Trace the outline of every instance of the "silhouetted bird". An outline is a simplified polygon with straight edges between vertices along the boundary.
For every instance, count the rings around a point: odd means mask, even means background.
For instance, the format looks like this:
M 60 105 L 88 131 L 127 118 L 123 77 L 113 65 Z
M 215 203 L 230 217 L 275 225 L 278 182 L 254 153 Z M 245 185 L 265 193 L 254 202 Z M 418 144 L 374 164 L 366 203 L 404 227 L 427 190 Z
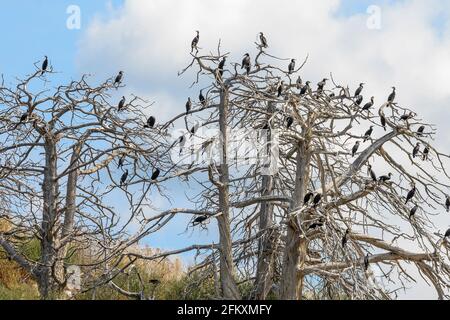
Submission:
M 430 150 L 428 146 L 425 146 L 425 147 L 423 151 L 423 161 L 428 160 L 429 150 L 430 152 Z
M 283 92 L 284 81 L 281 81 L 278 86 L 277 91 L 277 97 L 281 97 Z
M 406 204 L 414 197 L 416 192 L 416 188 L 414 184 L 413 187 L 413 188 L 408 192 L 405 203 Z
M 303 95 L 307 93 L 310 89 L 310 81 L 306 81 L 305 86 L 304 85 L 300 92 L 300 95 Z
M 381 124 L 384 129 L 385 132 L 386 130 L 386 120 L 384 116 L 382 115 L 380 115 L 380 120 Z
M 244 56 L 244 58 L 242 62 L 241 69 L 246 69 L 247 73 L 248 75 L 251 67 L 251 59 L 249 54 L 247 52 Z
M 25 113 L 21 116 L 20 121 L 19 123 L 23 123 L 27 121 L 28 117 L 28 112 Z
M 200 38 L 200 34 L 198 30 L 196 31 L 196 35 L 194 39 L 192 40 L 191 45 L 191 54 L 195 48 L 197 52 L 198 50 L 198 45 Z
M 394 101 L 396 96 L 396 88 L 394 87 L 392 87 L 393 91 L 392 92 L 388 97 L 388 101 L 391 105 Z
M 364 141 L 362 142 L 366 142 L 371 136 L 373 132 L 373 126 L 370 126 L 369 131 L 368 129 L 364 135 Z
M 374 97 L 371 97 L 370 101 L 364 105 L 363 109 L 361 110 L 366 111 L 371 111 L 369 110 L 373 107 L 374 103 Z
M 295 59 L 292 59 L 288 67 L 288 73 L 291 74 L 293 73 L 295 69 L 296 61 Z
M 185 108 L 186 106 L 186 114 L 187 116 L 190 112 L 192 108 L 192 102 L 190 97 L 189 97 L 187 102 L 186 103 Z
M 411 209 L 409 215 L 409 219 L 411 219 L 416 213 L 419 207 L 416 205 L 412 208 Z
M 418 135 L 419 136 L 423 136 L 424 130 L 425 130 L 425 126 L 420 126 L 417 131 Z
M 118 105 L 118 111 L 121 111 L 124 107 L 126 102 L 126 98 L 123 96 Z
M 292 126 L 294 122 L 294 118 L 292 116 L 288 116 L 286 119 L 286 126 L 288 130 L 291 126 Z
M 360 106 L 363 101 L 363 99 L 364 99 L 362 95 L 360 95 L 356 97 L 356 102 L 355 100 L 356 105 Z M 365 109 L 364 109 L 362 110 L 367 110 Z
M 323 226 L 324 224 L 323 220 L 321 219 L 318 220 L 320 221 L 311 224 L 308 229 L 309 230 L 315 229 Z
M 447 213 L 448 212 L 450 212 L 450 196 L 448 195 L 447 194 L 445 205 Z
M 114 84 L 116 86 L 121 84 L 123 77 L 123 73 L 124 75 L 123 71 L 120 71 L 118 75 L 117 75 L 115 79 Z
M 348 240 L 347 238 L 349 233 L 349 229 L 347 229 L 342 239 L 342 247 L 346 247 L 344 246 L 347 244 Z
M 206 103 L 206 99 L 203 95 L 203 93 L 201 89 L 199 96 L 199 100 L 202 106 L 205 107 L 207 102 Z
M 414 148 L 412 153 L 412 157 L 415 158 L 418 154 L 420 150 L 420 144 L 421 143 L 417 142 L 415 147 Z
M 306 194 L 304 198 L 304 204 L 306 205 L 312 198 L 314 194 L 311 192 L 310 192 Z
M 226 56 L 224 56 L 220 62 L 218 68 L 220 70 L 223 72 L 226 61 Z
M 367 254 L 364 259 L 364 265 L 365 271 L 367 271 L 369 267 L 370 263 L 369 256 L 370 258 L 369 254 Z
M 390 180 L 391 180 L 392 176 L 392 173 L 388 173 L 388 175 L 380 176 L 379 179 L 380 182 L 384 183 Z
M 150 116 L 147 120 L 147 122 L 145 126 L 143 127 L 148 128 L 152 128 L 154 127 L 156 122 L 156 118 L 152 116 Z
M 195 226 L 199 224 L 201 224 L 210 218 L 209 217 L 208 215 L 207 215 L 203 215 L 205 216 L 200 216 L 196 218 L 193 222 L 194 227 Z
M 374 182 L 377 182 L 377 177 L 373 170 L 371 165 L 368 165 L 369 173 L 370 176 Z
M 153 173 L 151 177 L 152 182 L 153 181 L 157 180 L 160 175 L 160 170 L 157 168 Z
M 314 207 L 318 207 L 317 206 L 320 202 L 322 198 L 322 195 L 321 194 L 317 194 L 314 198 L 313 201 Z
M 411 111 L 410 113 L 402 115 L 400 118 L 400 120 L 405 121 L 407 121 L 415 116 L 414 115 Z
M 448 229 L 445 234 L 444 237 L 445 238 L 450 237 L 450 229 Z
M 364 83 L 361 83 L 358 88 L 357 88 L 355 92 L 354 97 L 356 97 L 360 95 L 363 89 L 364 85 Z
M 125 183 L 128 177 L 129 173 L 128 168 L 122 176 L 121 179 L 121 185 L 122 187 Z
M 41 75 L 42 75 L 47 71 L 48 65 L 49 63 L 47 55 L 46 57 L 45 55 L 45 59 L 42 64 L 41 71 L 42 69 Z
M 122 168 L 124 164 L 125 158 L 124 154 L 119 160 L 118 164 L 118 168 Z
M 352 150 L 352 156 L 353 158 L 356 154 L 359 148 L 360 144 L 360 143 L 358 140 L 353 147 Z
M 261 46 L 264 48 L 268 48 L 268 43 L 266 38 L 263 33 L 264 32 L 260 32 L 259 36 L 260 38 Z

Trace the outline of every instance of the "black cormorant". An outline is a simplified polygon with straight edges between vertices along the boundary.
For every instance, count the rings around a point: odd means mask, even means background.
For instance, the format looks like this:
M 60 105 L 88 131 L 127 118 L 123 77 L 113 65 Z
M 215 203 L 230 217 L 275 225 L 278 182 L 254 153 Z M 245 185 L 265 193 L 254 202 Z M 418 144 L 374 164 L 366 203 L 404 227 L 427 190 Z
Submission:
M 367 253 L 364 259 L 364 265 L 365 271 L 367 271 L 369 267 L 370 263 L 369 258 L 370 257 L 368 253 Z
M 445 234 L 444 237 L 445 238 L 450 237 L 450 229 L 448 229 Z
M 199 100 L 202 106 L 205 107 L 207 102 L 205 96 L 204 98 L 203 93 L 201 89 L 199 96 Z
M 294 122 L 294 118 L 292 116 L 288 116 L 286 119 L 286 126 L 288 130 L 291 126 L 292 126 Z
M 296 81 L 296 88 L 300 90 L 301 90 L 302 86 L 302 80 L 301 76 L 298 76 L 297 80 Z
M 220 62 L 218 68 L 218 69 L 223 71 L 226 61 L 226 56 L 224 56 Z
M 198 124 L 197 122 L 191 129 L 190 132 L 192 137 L 196 132 L 197 132 L 200 126 L 199 122 Z
M 426 145 L 422 153 L 423 155 L 423 161 L 428 160 L 429 151 L 430 151 L 429 147 L 427 146 Z
M 311 224 L 308 229 L 309 230 L 315 229 L 323 226 L 324 224 L 323 220 L 321 217 L 318 221 Z
M 379 181 L 383 183 L 387 182 L 387 181 L 391 180 L 392 176 L 392 173 L 388 173 L 388 175 L 384 175 L 379 177 Z
M 404 121 L 408 121 L 410 119 L 414 117 L 414 116 L 413 112 L 409 112 L 408 114 L 405 114 L 400 117 L 400 120 Z
M 244 58 L 242 62 L 241 69 L 246 69 L 247 74 L 249 74 L 249 73 L 251 66 L 251 59 L 249 54 L 247 52 L 244 56 Z
M 420 126 L 417 131 L 418 136 L 423 136 L 424 130 L 425 130 L 425 126 Z
M 358 97 L 361 93 L 363 89 L 364 85 L 364 83 L 360 83 L 359 87 L 357 88 L 355 92 L 354 97 Z
M 412 208 L 411 209 L 409 213 L 409 219 L 411 219 L 416 213 L 419 207 L 416 205 Z
M 415 147 L 414 148 L 412 153 L 412 157 L 415 158 L 418 154 L 420 150 L 420 142 L 417 142 Z
M 326 80 L 327 82 L 328 80 L 329 79 L 325 78 L 320 82 L 318 83 L 318 87 L 317 92 L 321 93 L 323 90 L 326 84 Z
M 371 136 L 373 132 L 373 126 L 371 125 L 369 129 L 368 129 L 364 135 L 364 141 L 362 142 L 366 142 Z
M 128 177 L 129 173 L 128 168 L 122 176 L 121 179 L 121 185 L 122 187 L 125 183 Z
M 413 188 L 408 192 L 405 203 L 406 204 L 414 197 L 416 192 L 416 188 L 414 184 L 413 183 Z
M 124 108 L 126 100 L 125 96 L 123 96 L 118 105 L 118 111 L 120 111 Z
M 200 38 L 200 35 L 198 29 L 196 32 L 196 35 L 194 39 L 192 40 L 191 45 L 191 54 L 195 48 L 197 52 L 198 51 L 198 47 L 197 46 L 199 42 Z
M 368 165 L 369 173 L 370 176 L 374 182 L 377 182 L 377 177 L 374 171 L 373 170 L 371 165 Z
M 370 101 L 364 105 L 363 109 L 361 110 L 366 111 L 366 110 L 368 111 L 371 109 L 374 104 L 374 97 L 371 97 Z
M 317 206 L 320 202 L 322 198 L 322 196 L 320 193 L 318 194 L 314 197 L 313 202 L 314 207 L 318 207 Z
M 153 173 L 151 177 L 152 182 L 153 181 L 157 180 L 160 174 L 160 170 L 157 168 Z
M 312 198 L 314 194 L 311 192 L 310 192 L 306 194 L 304 198 L 304 205 L 308 204 L 311 199 Z
M 121 155 L 123 156 L 119 159 L 118 166 L 118 168 L 122 168 L 124 164 L 125 160 L 125 155 Z
M 349 229 L 347 229 L 342 239 L 342 247 L 346 247 L 344 246 L 346 245 L 348 240 L 347 237 L 349 233 Z
M 41 75 L 43 75 L 46 71 L 48 67 L 48 58 L 49 57 L 45 56 L 45 59 L 42 64 L 41 71 L 42 69 Z
M 356 97 L 356 99 L 355 104 L 359 106 L 360 106 L 363 101 L 363 99 L 364 99 L 362 95 L 360 95 Z
M 148 128 L 153 128 L 156 122 L 156 118 L 152 116 L 150 116 L 147 120 L 147 122 L 145 126 L 143 127 Z
M 114 85 L 120 85 L 122 81 L 123 77 L 123 71 L 120 71 L 118 75 L 116 77 L 114 83 Z
M 281 97 L 283 92 L 284 81 L 281 81 L 278 86 L 277 91 L 277 97 Z
M 392 87 L 393 90 L 391 94 L 389 95 L 388 100 L 388 101 L 390 104 L 394 102 L 396 95 L 396 88 L 394 87 Z
M 360 143 L 358 140 L 353 147 L 352 150 L 352 156 L 353 158 L 356 154 L 359 148 L 360 144 Z
M 450 196 L 448 195 L 447 194 L 445 205 L 447 213 L 448 212 L 450 212 Z
M 185 108 L 186 106 L 186 114 L 187 116 L 190 112 L 192 108 L 192 102 L 190 97 L 189 97 L 187 102 L 186 103 Z
M 296 61 L 295 59 L 292 59 L 288 67 L 288 71 L 290 75 L 291 74 L 293 73 L 295 69 Z
M 205 216 L 200 216 L 196 218 L 193 222 L 194 227 L 195 226 L 201 224 L 210 218 L 209 217 L 208 215 L 203 215 Z
M 25 113 L 21 116 L 20 121 L 19 123 L 23 123 L 27 121 L 28 117 L 28 112 Z
M 384 131 L 388 130 L 386 128 L 386 120 L 384 116 L 385 115 L 380 115 L 380 120 L 381 124 L 384 129 Z
M 263 33 L 264 32 L 260 32 L 259 36 L 261 44 L 262 47 L 264 48 L 268 48 L 268 45 L 267 40 Z
M 305 86 L 304 85 L 300 92 L 300 95 L 303 95 L 307 93 L 310 89 L 310 81 L 306 81 Z

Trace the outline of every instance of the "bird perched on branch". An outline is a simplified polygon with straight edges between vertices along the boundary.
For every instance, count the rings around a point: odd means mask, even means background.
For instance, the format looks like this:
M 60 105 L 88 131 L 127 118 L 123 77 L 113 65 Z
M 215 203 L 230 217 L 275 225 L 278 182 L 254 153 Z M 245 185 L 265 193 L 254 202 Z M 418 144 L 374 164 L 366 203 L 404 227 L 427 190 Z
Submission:
M 283 92 L 284 81 L 280 81 L 280 82 L 277 89 L 277 97 L 281 97 Z
M 420 150 L 420 142 L 417 142 L 415 147 L 414 148 L 412 153 L 412 157 L 415 158 L 418 154 Z
M 292 59 L 288 67 L 288 73 L 291 74 L 294 72 L 296 63 L 296 59 Z
M 41 71 L 42 69 L 41 75 L 42 75 L 47 71 L 49 62 L 48 59 L 48 58 L 46 55 L 45 58 L 42 64 Z
M 408 192 L 405 203 L 406 204 L 412 199 L 414 198 L 416 191 L 416 189 L 415 184 L 412 184 L 412 189 Z
M 355 92 L 354 97 L 358 97 L 361 94 L 364 87 L 364 83 L 360 83 L 359 87 L 357 88 Z
M 371 165 L 369 164 L 368 166 L 369 174 L 373 181 L 376 182 L 377 182 L 377 177 L 374 171 L 373 170 Z
M 322 197 L 322 196 L 320 193 L 316 195 L 313 200 L 313 205 L 315 209 L 321 201 Z
M 373 126 L 371 125 L 369 129 L 368 129 L 364 135 L 364 141 L 362 142 L 366 142 L 371 136 L 373 132 Z
M 288 129 L 292 126 L 294 122 L 294 118 L 292 116 L 288 116 L 286 119 L 286 128 Z
M 153 173 L 151 177 L 152 182 L 153 181 L 157 180 L 160 175 L 160 169 L 157 168 Z
M 190 96 L 187 101 L 185 106 L 186 108 L 186 114 L 187 116 L 190 112 L 192 108 L 192 102 Z
M 310 192 L 306 194 L 304 198 L 304 205 L 308 204 L 309 202 L 312 198 L 314 194 L 311 192 Z
M 358 142 L 357 140 L 356 142 L 352 149 L 352 156 L 353 158 L 356 154 L 359 148 L 360 144 L 359 140 Z
M 296 88 L 299 90 L 301 90 L 303 82 L 301 76 L 298 76 L 297 80 L 296 81 Z
M 305 94 L 310 91 L 310 81 L 306 81 L 305 86 L 304 85 L 300 92 L 300 94 L 301 96 Z
M 370 263 L 369 257 L 370 257 L 368 253 L 367 253 L 364 259 L 364 265 L 365 271 L 367 271 L 369 267 Z
M 388 97 L 388 103 L 391 104 L 394 102 L 396 95 L 396 88 L 394 87 L 392 87 L 393 91 L 392 92 Z
M 447 195 L 445 205 L 447 213 L 448 212 L 450 212 L 450 195 Z
M 122 168 L 124 164 L 125 159 L 125 155 L 121 155 L 123 156 L 119 159 L 118 166 L 118 168 Z
M 121 111 L 125 106 L 126 100 L 125 96 L 123 96 L 118 105 L 118 111 Z
M 264 32 L 260 32 L 259 36 L 261 44 L 261 47 L 266 48 L 268 48 L 268 43 L 266 38 L 263 33 Z
M 114 86 L 119 86 L 122 82 L 124 72 L 122 71 L 120 71 L 118 75 L 116 77 L 114 81 Z
M 411 219 L 416 213 L 419 207 L 416 205 L 412 208 L 411 209 L 409 215 L 409 219 Z
M 218 66 L 218 69 L 221 70 L 223 71 L 221 72 L 223 72 L 226 61 L 226 56 L 224 56 L 220 62 Z
M 450 229 L 448 229 L 445 234 L 444 237 L 445 238 L 450 237 Z
M 342 247 L 345 247 L 348 241 L 348 238 L 347 238 L 350 231 L 348 230 L 350 229 L 347 229 L 342 239 L 341 244 L 342 242 Z
M 424 131 L 425 129 L 425 125 L 424 127 L 423 125 L 419 127 L 417 131 L 417 133 L 419 137 L 423 136 Z
M 192 53 L 194 49 L 198 52 L 198 45 L 200 38 L 200 34 L 198 30 L 196 32 L 196 36 L 194 38 L 191 43 L 191 53 Z
M 430 150 L 428 146 L 425 146 L 425 147 L 422 153 L 423 155 L 423 161 L 428 160 L 428 157 Z
M 150 116 L 147 120 L 147 122 L 145 126 L 143 127 L 146 128 L 153 128 L 156 122 L 156 118 L 152 116 Z
M 203 91 L 201 90 L 200 89 L 199 100 L 200 102 L 203 107 L 206 107 L 207 102 L 206 99 L 203 95 Z
M 374 97 L 371 97 L 370 101 L 364 105 L 363 109 L 361 110 L 366 111 L 371 111 L 369 110 L 373 107 L 374 103 Z
M 322 218 L 318 218 L 320 219 L 318 221 L 313 223 L 309 226 L 308 230 L 312 230 L 323 226 L 324 224 L 324 222 Z
M 405 114 L 400 117 L 400 120 L 404 121 L 408 121 L 408 120 L 413 118 L 414 117 L 414 113 L 412 112 L 407 113 L 409 114 Z
M 207 215 L 202 215 L 204 216 L 200 216 L 196 218 L 193 222 L 193 226 L 195 226 L 203 223 L 209 219 L 209 216 Z
M 392 176 L 392 173 L 388 173 L 388 175 L 384 175 L 379 177 L 379 181 L 382 183 L 384 183 L 391 180 Z
M 129 173 L 128 168 L 123 174 L 121 178 L 120 184 L 122 187 L 125 183 L 128 177 Z
M 387 130 L 386 127 L 386 120 L 384 116 L 384 115 L 381 114 L 380 117 L 380 122 L 385 131 Z
M 317 92 L 319 93 L 323 92 L 323 90 L 326 84 L 326 80 L 327 82 L 328 80 L 329 79 L 325 78 L 320 82 L 318 83 L 318 87 Z
M 241 67 L 241 69 L 246 69 L 247 75 L 249 74 L 251 66 L 251 59 L 249 54 L 247 52 L 244 56 Z

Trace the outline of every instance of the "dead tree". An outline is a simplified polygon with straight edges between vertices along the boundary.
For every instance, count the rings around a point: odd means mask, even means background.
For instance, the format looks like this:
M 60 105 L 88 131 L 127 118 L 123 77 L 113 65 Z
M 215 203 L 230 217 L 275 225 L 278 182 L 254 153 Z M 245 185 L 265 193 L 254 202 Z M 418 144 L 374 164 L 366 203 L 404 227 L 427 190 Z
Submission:
M 89 84 L 87 75 L 66 85 L 52 86 L 53 71 L 42 72 L 38 70 L 24 79 L 18 79 L 16 84 L 8 86 L 3 82 L 0 87 L 0 144 L 0 192 L 2 201 L 10 205 L 2 207 L 1 218 L 7 221 L 10 227 L 9 231 L 0 233 L 0 245 L 10 258 L 14 260 L 36 280 L 43 299 L 58 297 L 65 286 L 67 261 L 81 252 L 90 256 L 88 261 L 74 263 L 82 268 L 84 286 L 89 287 L 114 279 L 117 270 L 124 266 L 124 254 L 128 248 L 153 231 L 154 226 L 146 225 L 146 210 L 151 210 L 150 193 L 159 187 L 159 182 L 171 178 L 166 170 L 172 165 L 164 152 L 169 147 L 159 124 L 147 129 L 145 112 L 152 106 L 147 102 L 134 96 L 120 106 L 114 95 L 119 92 L 120 83 L 112 79 L 98 85 Z M 40 242 L 40 257 L 38 261 L 34 261 L 19 249 L 18 244 L 35 240 Z M 158 168 L 162 173 L 158 180 L 152 181 L 151 176 Z M 136 232 L 131 233 L 130 227 L 133 223 L 139 225 Z

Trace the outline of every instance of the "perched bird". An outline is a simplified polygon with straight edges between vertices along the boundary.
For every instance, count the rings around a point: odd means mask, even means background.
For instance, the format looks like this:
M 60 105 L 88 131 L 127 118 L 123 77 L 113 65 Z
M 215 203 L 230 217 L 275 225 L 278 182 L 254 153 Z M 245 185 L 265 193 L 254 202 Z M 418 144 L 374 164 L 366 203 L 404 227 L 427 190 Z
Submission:
M 363 101 L 363 99 L 364 99 L 362 95 L 360 95 L 356 97 L 355 105 L 356 104 L 358 106 L 360 106 Z
M 424 130 L 425 130 L 425 126 L 420 126 L 417 131 L 418 136 L 423 136 Z
M 361 110 L 365 111 L 368 111 L 373 107 L 374 103 L 374 97 L 371 97 L 370 101 L 364 105 L 363 109 Z
M 160 174 L 160 170 L 157 168 L 153 173 L 151 177 L 152 182 L 153 181 L 157 180 Z
M 414 184 L 413 185 L 412 189 L 408 192 L 405 203 L 406 204 L 412 199 L 414 198 L 416 192 L 416 188 Z
M 419 207 L 416 205 L 412 208 L 411 209 L 409 213 L 409 219 L 411 219 L 416 213 Z
M 305 86 L 304 85 L 300 92 L 300 95 L 303 95 L 310 91 L 310 81 L 306 81 Z
M 368 165 L 369 174 L 373 181 L 376 182 L 377 182 L 377 177 L 374 171 L 373 170 L 371 165 Z
M 126 100 L 125 96 L 123 96 L 118 105 L 118 111 L 120 111 L 124 108 L 126 101 Z
M 45 58 L 42 64 L 41 71 L 42 69 L 41 75 L 42 75 L 47 71 L 48 65 L 49 63 L 48 58 L 46 55 Z
M 355 92 L 354 97 L 358 97 L 361 93 L 363 89 L 364 85 L 364 83 L 360 83 L 359 87 L 357 88 Z
M 292 59 L 288 67 L 288 73 L 291 74 L 294 72 L 296 63 L 296 59 Z
M 185 108 L 186 106 L 186 114 L 187 116 L 190 112 L 192 108 L 192 102 L 190 97 L 189 97 L 187 102 L 186 103 Z
M 380 120 L 381 124 L 384 129 L 385 132 L 386 130 L 386 120 L 384 116 L 385 115 L 380 115 Z
M 306 194 L 304 198 L 304 205 L 308 204 L 311 199 L 312 198 L 314 194 L 311 192 L 310 192 Z
M 302 80 L 301 76 L 298 76 L 297 80 L 296 81 L 296 88 L 300 90 L 301 90 L 302 86 Z
M 358 140 L 353 147 L 352 150 L 352 156 L 353 158 L 356 154 L 359 148 L 360 144 L 360 143 Z
M 347 244 L 348 240 L 347 238 L 349 233 L 349 229 L 347 229 L 342 239 L 342 247 L 346 247 L 344 246 Z
M 193 222 L 194 227 L 195 226 L 201 224 L 210 218 L 209 217 L 208 215 L 203 215 L 205 216 L 200 216 L 196 218 Z
M 318 222 L 315 222 L 310 225 L 308 229 L 309 230 L 315 229 L 323 226 L 324 224 L 323 220 L 321 217 Z
M 261 44 L 261 47 L 266 48 L 268 48 L 268 45 L 267 40 L 263 33 L 264 32 L 260 32 L 259 36 Z
M 206 103 L 206 99 L 203 95 L 203 93 L 201 89 L 199 96 L 199 100 L 202 106 L 205 107 L 207 102 Z
M 445 238 L 450 237 L 450 229 L 448 229 L 445 234 L 444 237 Z
M 191 137 L 197 132 L 200 126 L 200 125 L 201 124 L 197 123 L 191 128 L 190 133 L 191 133 Z
M 223 71 L 226 61 L 226 56 L 224 56 L 220 62 L 218 68 L 218 69 Z
M 292 116 L 288 116 L 286 119 L 286 126 L 288 130 L 291 126 L 292 126 L 294 122 L 294 118 Z
M 152 116 L 150 116 L 147 120 L 147 122 L 145 126 L 143 127 L 146 128 L 153 128 L 156 122 L 156 118 Z
M 23 123 L 27 121 L 28 117 L 28 112 L 25 113 L 21 116 L 20 121 L 19 123 Z
M 362 142 L 366 142 L 371 136 L 373 132 L 373 126 L 371 125 L 369 129 L 368 129 L 364 135 L 364 141 Z
M 428 146 L 425 146 L 425 147 L 422 153 L 423 155 L 423 161 L 428 160 L 428 157 L 430 150 Z
M 120 71 L 118 75 L 117 75 L 115 79 L 114 84 L 116 86 L 121 84 L 123 77 L 123 73 L 124 75 L 123 71 Z
M 448 212 L 450 212 L 450 195 L 447 195 L 445 205 L 447 213 Z
M 314 207 L 318 207 L 317 206 L 320 202 L 322 198 L 322 196 L 320 193 L 316 195 L 313 200 Z
M 278 86 L 277 91 L 277 97 L 281 97 L 283 92 L 284 81 L 281 81 Z
M 413 112 L 409 112 L 408 114 L 405 114 L 400 117 L 400 120 L 404 121 L 408 121 L 410 119 L 414 117 L 414 116 Z
M 367 271 L 369 267 L 370 263 L 369 256 L 370 258 L 369 254 L 367 254 L 364 259 L 364 265 L 365 271 Z
M 393 91 L 392 92 L 388 97 L 388 101 L 391 105 L 394 101 L 396 96 L 396 88 L 394 87 L 392 87 Z
M 122 168 L 124 164 L 125 158 L 124 154 L 119 160 L 118 164 L 118 168 Z
M 129 173 L 128 169 L 127 169 L 124 174 L 123 174 L 121 178 L 121 182 L 120 184 L 122 187 L 125 183 L 128 177 Z
M 414 148 L 412 153 L 412 157 L 415 158 L 418 154 L 420 150 L 420 142 L 417 142 L 415 147 Z
M 251 66 L 251 59 L 249 54 L 247 52 L 244 56 L 244 58 L 242 62 L 241 69 L 245 69 L 247 70 L 247 74 L 249 73 Z
M 391 180 L 392 176 L 392 173 L 388 173 L 388 175 L 384 175 L 379 177 L 379 181 L 382 183 L 384 183 Z
M 192 53 L 194 49 L 198 52 L 198 46 L 197 48 L 200 38 L 200 34 L 198 30 L 196 31 L 196 35 L 194 39 L 192 40 L 191 45 L 191 53 Z
M 318 83 L 318 87 L 317 92 L 320 93 L 323 91 L 325 84 L 326 86 L 326 81 L 329 81 L 327 80 L 329 79 L 325 78 L 320 82 Z

